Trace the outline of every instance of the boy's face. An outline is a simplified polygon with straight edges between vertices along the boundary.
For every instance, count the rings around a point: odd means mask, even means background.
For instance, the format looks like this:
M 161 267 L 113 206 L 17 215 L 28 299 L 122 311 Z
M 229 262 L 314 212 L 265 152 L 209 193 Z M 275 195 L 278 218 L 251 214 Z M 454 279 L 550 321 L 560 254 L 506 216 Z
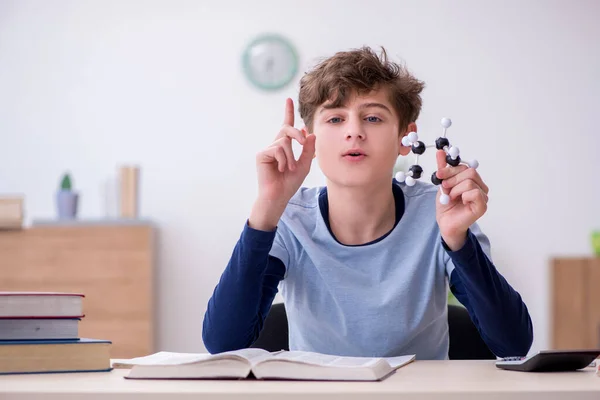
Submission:
M 316 110 L 313 122 L 313 132 L 316 137 L 316 153 L 320 167 L 328 180 L 340 186 L 355 187 L 363 186 L 387 179 L 391 182 L 392 171 L 399 154 L 407 155 L 411 148 L 402 146 L 401 139 L 406 133 L 417 128 L 413 122 L 400 136 L 399 119 L 390 101 L 386 90 L 377 90 L 364 95 L 351 95 L 345 104 L 338 108 L 330 108 L 328 101 Z

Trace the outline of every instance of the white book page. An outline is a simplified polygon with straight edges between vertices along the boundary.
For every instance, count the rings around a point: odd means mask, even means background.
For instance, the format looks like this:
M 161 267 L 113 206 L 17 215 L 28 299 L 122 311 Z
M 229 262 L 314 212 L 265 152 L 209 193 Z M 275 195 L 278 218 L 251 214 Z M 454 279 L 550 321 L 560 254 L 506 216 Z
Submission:
M 254 363 L 258 362 L 263 359 L 271 357 L 270 353 L 264 350 L 251 348 L 215 354 L 205 353 L 182 353 L 161 351 L 147 356 L 123 360 L 119 360 L 113 364 L 113 368 L 130 368 L 136 365 L 156 366 L 167 365 L 182 365 L 212 360 L 229 359 L 244 359 Z
M 393 369 L 396 369 L 401 367 L 415 360 L 415 355 L 405 355 L 407 356 L 387 357 L 385 359 L 390 365 Z
M 179 353 L 162 351 L 146 356 L 123 360 L 119 360 L 118 365 L 177 365 L 200 361 L 209 359 L 210 355 L 198 353 Z
M 382 358 L 354 357 L 346 357 L 329 355 L 310 352 L 296 351 L 291 351 L 278 354 L 272 357 L 273 360 L 280 360 L 298 363 L 308 364 L 329 367 L 346 367 L 350 368 L 355 367 L 371 367 L 382 361 Z

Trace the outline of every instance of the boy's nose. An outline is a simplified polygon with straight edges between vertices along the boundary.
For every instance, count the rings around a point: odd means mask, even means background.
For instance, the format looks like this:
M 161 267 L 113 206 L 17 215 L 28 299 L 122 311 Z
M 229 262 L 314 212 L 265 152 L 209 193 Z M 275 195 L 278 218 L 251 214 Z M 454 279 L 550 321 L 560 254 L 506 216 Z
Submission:
M 363 140 L 365 139 L 365 135 L 362 124 L 358 121 L 351 120 L 347 125 L 347 128 L 346 139 L 350 139 L 357 138 Z

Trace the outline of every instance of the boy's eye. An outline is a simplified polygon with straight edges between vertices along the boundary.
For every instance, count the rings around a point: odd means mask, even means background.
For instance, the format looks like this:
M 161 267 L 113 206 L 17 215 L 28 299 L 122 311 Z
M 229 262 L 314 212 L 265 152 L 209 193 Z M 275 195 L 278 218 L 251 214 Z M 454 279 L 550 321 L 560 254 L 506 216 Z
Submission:
M 381 119 L 378 117 L 374 116 L 370 116 L 368 117 L 367 118 L 368 122 L 381 122 Z
M 337 117 L 333 117 L 328 120 L 329 123 L 331 123 L 335 124 L 341 122 L 341 118 Z

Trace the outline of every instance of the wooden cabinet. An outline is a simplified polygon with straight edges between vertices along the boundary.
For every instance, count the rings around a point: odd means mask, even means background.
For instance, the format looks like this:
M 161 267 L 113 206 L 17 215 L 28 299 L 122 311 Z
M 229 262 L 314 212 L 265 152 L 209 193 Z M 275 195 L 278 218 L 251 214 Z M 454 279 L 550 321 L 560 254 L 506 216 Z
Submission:
M 552 260 L 551 292 L 552 324 L 552 347 L 556 349 L 577 349 L 600 348 L 600 258 L 557 258 Z
M 150 223 L 130 222 L 45 224 L 18 231 L 0 231 L 0 290 L 11 291 L 55 291 L 80 292 L 85 295 L 83 304 L 85 316 L 80 323 L 80 336 L 101 339 L 107 339 L 113 342 L 111 354 L 112 358 L 126 358 L 146 355 L 154 351 L 153 318 L 154 311 L 153 302 L 154 229 Z

